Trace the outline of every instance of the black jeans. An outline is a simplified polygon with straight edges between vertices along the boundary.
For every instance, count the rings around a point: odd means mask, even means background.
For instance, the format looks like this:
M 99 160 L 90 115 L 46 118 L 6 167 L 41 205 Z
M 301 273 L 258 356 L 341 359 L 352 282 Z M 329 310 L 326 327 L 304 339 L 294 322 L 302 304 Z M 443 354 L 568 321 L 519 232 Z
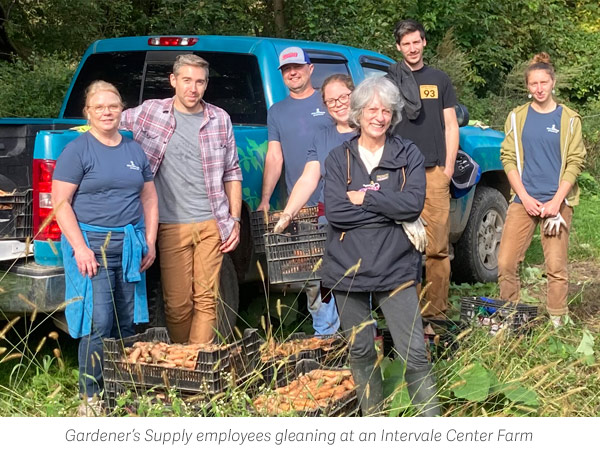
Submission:
M 371 311 L 380 306 L 393 339 L 395 348 L 401 358 L 406 364 L 407 370 L 422 370 L 429 367 L 417 294 L 415 286 L 411 286 L 391 296 L 392 291 L 382 292 L 356 292 L 334 291 L 335 298 L 343 332 L 351 341 L 349 348 L 350 358 L 355 359 L 374 357 L 376 353 L 374 344 L 375 328 L 374 324 L 366 326 L 362 324 L 372 320 Z M 352 329 L 356 327 L 356 334 L 352 336 Z

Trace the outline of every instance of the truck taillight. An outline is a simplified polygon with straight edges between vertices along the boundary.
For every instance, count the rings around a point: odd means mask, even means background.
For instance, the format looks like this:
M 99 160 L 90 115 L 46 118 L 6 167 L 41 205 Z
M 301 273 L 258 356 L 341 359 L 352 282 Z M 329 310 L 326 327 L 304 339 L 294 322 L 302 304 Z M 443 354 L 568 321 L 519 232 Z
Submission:
M 148 39 L 148 44 L 152 46 L 192 46 L 198 42 L 198 38 L 186 37 L 152 37 Z
M 60 229 L 55 219 L 48 221 L 48 217 L 53 216 L 53 210 L 51 198 L 52 184 L 52 178 L 56 162 L 53 160 L 33 159 L 33 227 L 36 240 L 44 241 L 48 240 L 59 241 L 61 233 Z

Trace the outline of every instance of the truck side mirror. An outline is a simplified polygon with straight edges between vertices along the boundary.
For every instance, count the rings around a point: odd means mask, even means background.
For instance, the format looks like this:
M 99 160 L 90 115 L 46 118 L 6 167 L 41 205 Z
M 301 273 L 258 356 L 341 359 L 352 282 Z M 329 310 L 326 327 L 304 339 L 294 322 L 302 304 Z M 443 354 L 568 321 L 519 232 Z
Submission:
M 456 104 L 455 107 L 456 114 L 459 127 L 462 127 L 468 125 L 469 121 L 469 113 L 467 107 L 461 104 Z

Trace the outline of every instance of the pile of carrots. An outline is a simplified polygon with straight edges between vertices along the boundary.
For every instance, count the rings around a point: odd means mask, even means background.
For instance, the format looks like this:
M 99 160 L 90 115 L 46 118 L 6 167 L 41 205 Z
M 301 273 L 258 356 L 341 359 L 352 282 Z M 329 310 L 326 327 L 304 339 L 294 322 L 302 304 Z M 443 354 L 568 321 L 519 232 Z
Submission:
M 254 400 L 254 406 L 259 412 L 274 415 L 291 411 L 313 411 L 319 408 L 326 408 L 336 401 L 346 398 L 353 392 L 355 385 L 350 370 L 330 370 L 316 369 L 298 378 L 287 386 L 277 388 L 273 394 L 265 394 Z
M 125 347 L 125 361 L 131 364 L 154 364 L 169 368 L 179 367 L 191 370 L 195 370 L 199 352 L 212 352 L 220 349 L 224 347 L 214 344 L 169 344 L 162 342 L 135 342 L 132 347 Z
M 323 338 L 313 337 L 311 338 L 290 340 L 283 343 L 276 343 L 272 338 L 267 342 L 261 346 L 261 359 L 266 362 L 272 359 L 286 357 L 297 354 L 302 351 L 321 349 L 326 350 L 330 350 L 334 348 L 333 343 L 340 340 L 335 337 Z

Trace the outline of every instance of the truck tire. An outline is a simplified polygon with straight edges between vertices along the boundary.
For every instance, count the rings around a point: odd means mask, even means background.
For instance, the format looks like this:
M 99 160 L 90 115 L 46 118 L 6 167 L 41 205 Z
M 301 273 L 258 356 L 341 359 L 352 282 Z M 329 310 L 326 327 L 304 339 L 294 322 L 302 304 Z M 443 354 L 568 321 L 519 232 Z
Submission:
M 233 330 L 237 321 L 239 306 L 239 288 L 236 270 L 233 262 L 229 254 L 224 254 L 220 275 L 219 290 L 219 296 L 217 304 L 218 335 L 219 341 L 224 339 L 233 340 Z
M 508 205 L 506 200 L 500 191 L 490 187 L 477 187 L 467 225 L 461 237 L 454 247 L 455 256 L 452 265 L 452 279 L 457 282 L 491 282 L 497 280 L 498 252 Z

